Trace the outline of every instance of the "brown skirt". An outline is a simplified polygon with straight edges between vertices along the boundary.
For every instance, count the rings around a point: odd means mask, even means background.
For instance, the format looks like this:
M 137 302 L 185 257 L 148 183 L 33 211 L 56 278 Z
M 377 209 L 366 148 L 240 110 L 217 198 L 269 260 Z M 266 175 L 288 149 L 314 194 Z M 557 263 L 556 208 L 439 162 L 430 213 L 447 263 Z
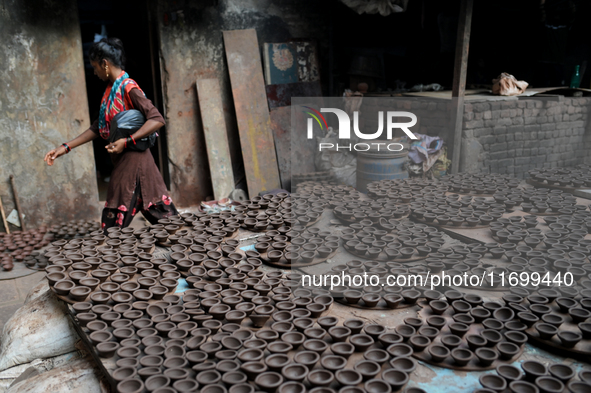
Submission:
M 114 169 L 112 173 L 107 194 L 107 201 L 104 208 L 126 211 L 131 208 L 132 197 L 137 189 L 141 190 L 141 202 L 142 210 L 146 210 L 159 202 L 163 202 L 166 206 L 172 203 L 168 190 L 149 150 L 142 152 L 125 150 L 122 154 L 112 154 L 111 157 L 114 165 Z

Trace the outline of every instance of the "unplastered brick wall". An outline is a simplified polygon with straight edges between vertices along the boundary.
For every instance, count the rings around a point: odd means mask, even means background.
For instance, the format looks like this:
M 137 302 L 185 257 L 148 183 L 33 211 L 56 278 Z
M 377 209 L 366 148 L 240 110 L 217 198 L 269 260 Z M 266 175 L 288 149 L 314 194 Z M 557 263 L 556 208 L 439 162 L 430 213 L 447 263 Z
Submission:
M 535 168 L 568 167 L 584 163 L 591 164 L 591 130 L 589 130 L 588 111 L 591 98 L 578 98 L 558 97 L 557 100 L 540 99 L 496 101 L 469 102 L 465 104 L 460 170 L 467 172 L 477 172 L 509 174 L 523 179 L 528 171 Z

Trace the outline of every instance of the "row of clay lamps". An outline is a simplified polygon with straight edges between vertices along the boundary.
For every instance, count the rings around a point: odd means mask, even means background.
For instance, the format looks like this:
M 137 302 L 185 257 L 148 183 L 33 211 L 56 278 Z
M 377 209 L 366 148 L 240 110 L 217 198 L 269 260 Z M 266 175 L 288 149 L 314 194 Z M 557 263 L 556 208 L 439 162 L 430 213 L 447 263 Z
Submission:
M 301 225 L 308 226 L 316 222 L 327 206 L 328 204 L 326 200 L 310 192 L 306 191 L 306 187 L 298 187 L 297 192 L 291 194 L 292 207 L 290 205 L 292 217 Z
M 576 188 L 587 187 L 591 187 L 591 178 L 590 174 L 591 170 L 591 166 L 587 165 L 580 165 L 574 168 L 554 168 L 530 170 L 528 173 L 533 179 L 539 182 L 546 182 L 550 185 L 559 185 L 565 187 L 572 187 Z
M 290 263 L 312 263 L 316 258 L 325 259 L 339 248 L 339 237 L 333 235 L 328 231 L 322 231 L 318 228 L 310 228 L 298 227 L 302 232 L 293 229 L 285 235 L 277 235 L 276 231 L 268 232 L 263 236 L 257 238 L 255 246 L 255 250 L 261 254 L 266 253 L 267 258 L 272 262 L 279 262 L 283 257 Z
M 572 194 L 566 193 L 561 190 L 552 190 L 540 188 L 531 188 L 526 190 L 517 189 L 510 192 L 498 192 L 493 195 L 495 201 L 506 205 L 509 210 L 517 206 L 521 206 L 522 210 L 526 212 L 571 214 L 578 210 L 585 210 L 586 206 L 578 205 L 576 199 Z
M 366 199 L 361 199 L 354 201 L 339 201 L 335 199 L 331 200 L 330 204 L 333 208 L 334 212 L 337 217 L 341 217 L 346 221 L 359 221 L 367 219 L 377 223 L 382 219 L 388 220 L 393 219 L 399 219 L 407 216 L 410 212 L 408 205 L 402 205 L 388 198 L 380 198 L 372 200 Z
M 562 275 L 573 268 L 573 264 L 563 259 L 554 261 L 551 254 L 544 251 L 535 250 L 531 247 L 524 245 L 516 245 L 512 243 L 488 243 L 484 245 L 479 244 L 467 245 L 455 245 L 449 248 L 445 247 L 440 248 L 437 253 L 431 253 L 425 261 L 431 272 L 436 274 L 443 270 L 448 274 L 463 274 L 467 272 L 479 276 L 484 275 L 486 284 L 497 286 L 501 283 L 501 274 L 505 275 L 505 285 L 509 287 L 507 279 L 510 273 L 520 273 L 524 272 L 531 273 L 537 272 L 542 276 L 549 272 L 554 274 L 560 272 Z M 480 259 L 489 254 L 500 260 L 505 266 L 486 267 Z M 582 268 L 575 268 L 573 276 L 575 281 L 580 280 L 581 284 L 591 283 L 588 278 L 584 278 L 586 270 Z M 576 264 L 578 260 L 573 259 L 574 265 L 581 265 L 588 269 L 589 263 Z M 491 284 L 490 278 L 490 272 L 495 276 Z
M 374 199 L 387 198 L 396 203 L 408 203 L 420 196 L 426 194 L 431 194 L 444 195 L 448 189 L 447 185 L 441 182 L 435 182 L 431 180 L 419 178 L 409 178 L 407 179 L 391 179 L 372 182 L 367 185 L 367 195 Z
M 336 286 L 332 289 L 331 293 L 334 298 L 345 304 L 362 306 L 367 308 L 380 307 L 392 309 L 414 305 L 421 297 L 430 300 L 436 300 L 443 296 L 439 291 L 428 289 L 423 287 L 387 285 L 386 276 L 391 275 L 404 275 L 409 274 L 427 276 L 427 270 L 423 265 L 412 268 L 407 268 L 396 262 L 379 263 L 372 261 L 361 262 L 363 261 L 351 260 L 345 265 L 337 265 L 331 269 L 330 274 L 339 274 L 343 272 L 349 275 L 352 281 L 346 285 Z M 369 276 L 378 276 L 379 285 L 355 285 L 355 282 L 363 283 L 364 272 Z
M 293 198 L 286 193 L 279 193 L 276 195 L 267 195 L 254 197 L 247 201 L 242 202 L 242 205 L 234 208 L 234 218 L 240 219 L 240 222 L 246 229 L 254 231 L 262 231 L 266 230 L 270 227 L 276 229 L 282 226 L 289 226 L 295 222 L 295 215 L 292 211 Z
M 174 291 L 178 284 L 179 273 L 175 265 L 168 263 L 168 259 L 155 257 L 148 253 L 140 253 L 141 258 L 130 251 L 131 255 L 122 255 L 126 250 L 101 249 L 101 253 L 95 250 L 93 255 L 89 256 L 79 253 L 83 246 L 84 242 L 79 243 L 74 239 L 61 246 L 54 244 L 48 252 L 50 265 L 45 268 L 49 284 L 58 295 L 66 297 L 75 302 L 83 302 L 89 299 L 93 304 L 122 303 L 129 303 L 135 301 L 147 301 L 151 299 L 161 299 L 168 293 Z M 86 245 L 91 241 L 86 240 Z
M 14 262 L 22 262 L 32 254 L 34 250 L 38 250 L 48 245 L 52 236 L 47 233 L 47 229 L 44 225 L 36 229 L 25 231 L 15 231 L 10 234 L 0 233 L 0 263 L 4 271 L 8 271 L 12 270 L 14 266 Z
M 408 222 L 402 223 L 395 221 L 395 226 L 391 232 L 384 230 L 377 229 L 373 226 L 364 226 L 363 223 L 357 224 L 352 224 L 347 228 L 343 229 L 341 237 L 345 249 L 355 255 L 360 257 L 364 257 L 370 259 L 377 259 L 383 251 L 390 259 L 406 259 L 418 256 L 423 257 L 436 250 L 444 244 L 443 234 L 435 228 L 425 224 Z
M 49 229 L 49 233 L 53 234 L 56 239 L 69 239 L 85 237 L 90 233 L 99 229 L 100 229 L 100 223 L 94 221 L 76 220 L 77 221 L 66 222 L 58 224 L 52 225 Z
M 428 223 L 432 223 L 436 220 L 438 224 L 443 225 L 455 226 L 459 227 L 465 224 L 471 227 L 482 225 L 487 225 L 502 217 L 506 210 L 505 205 L 496 203 L 492 199 L 481 197 L 474 197 L 470 195 L 461 196 L 456 194 L 445 196 L 425 196 L 417 199 L 410 204 L 413 216 L 425 221 Z
M 504 364 L 497 366 L 495 370 L 497 374 L 491 373 L 480 376 L 479 381 L 483 388 L 474 390 L 473 393 L 486 393 L 506 391 L 507 388 L 513 393 L 546 392 L 552 393 L 565 391 L 566 387 L 570 393 L 585 393 L 591 391 L 591 370 L 582 370 L 577 373 L 573 367 L 567 364 L 561 363 L 543 363 L 532 360 L 522 361 L 520 368 L 513 365 Z
M 182 298 L 170 295 L 160 302 L 149 305 L 133 303 L 130 311 L 136 318 L 132 320 L 119 319 L 108 324 L 105 320 L 87 322 L 86 326 L 91 332 L 89 336 L 101 356 L 117 356 L 118 369 L 112 375 L 119 382 L 118 390 L 122 392 L 145 387 L 152 391 L 170 386 L 177 391 L 192 391 L 202 385 L 202 391 L 255 391 L 249 380 L 263 390 L 293 391 L 295 387 L 305 392 L 308 386 L 324 387 L 334 381 L 346 387 L 360 384 L 365 379 L 367 391 L 391 391 L 391 385 L 398 388 L 408 381 L 408 373 L 388 371 L 382 374 L 382 380 L 372 380 L 381 364 L 390 361 L 392 351 L 397 356 L 399 350 L 409 354 L 407 346 L 391 347 L 400 340 L 396 335 L 387 335 L 382 325 L 366 325 L 360 320 L 351 320 L 344 323 L 350 327 L 337 327 L 338 319 L 332 316 L 322 317 L 316 321 L 320 327 L 315 327 L 314 322 L 332 303 L 330 296 L 320 294 L 312 299 L 313 293 L 299 288 L 293 292 L 279 281 L 272 289 L 272 299 L 266 296 L 238 299 L 247 292 L 234 289 L 223 289 L 219 284 L 201 283 L 198 289 L 187 291 Z M 366 360 L 357 364 L 354 370 L 340 370 L 353 351 L 364 352 Z M 249 319 L 255 328 L 271 317 L 273 321 L 271 328 L 254 331 L 239 325 L 251 311 Z M 392 362 L 392 367 L 416 367 L 415 361 L 399 361 Z M 381 344 L 391 350 L 367 350 L 379 338 Z M 286 353 L 300 346 L 304 347 L 291 362 Z M 325 370 L 309 371 L 315 363 L 320 363 Z M 333 354 L 320 357 L 330 347 Z M 332 345 L 324 340 L 325 336 L 332 338 Z M 78 303 L 76 311 L 86 311 Z
M 510 305 L 516 312 L 519 319 L 529 327 L 533 326 L 541 340 L 551 340 L 556 343 L 560 343 L 564 348 L 573 348 L 582 340 L 591 345 L 591 285 L 590 288 L 582 289 L 576 293 L 576 289 L 571 287 L 570 291 L 562 292 L 555 288 L 542 288 L 527 296 L 521 296 L 514 293 L 505 296 L 506 301 L 511 301 Z M 552 340 L 555 336 L 559 340 Z
M 413 348 L 415 352 L 427 351 L 433 363 L 440 364 L 453 359 L 452 364 L 459 367 L 463 367 L 469 364 L 482 367 L 488 367 L 497 360 L 508 361 L 514 358 L 521 350 L 521 346 L 526 343 L 528 338 L 522 331 L 526 329 L 526 325 L 515 318 L 515 313 L 512 309 L 497 302 L 485 302 L 479 295 L 467 294 L 452 290 L 445 293 L 446 300 L 437 299 L 431 300 L 425 309 L 429 315 L 425 320 L 413 317 L 405 318 L 405 324 L 397 327 L 396 332 L 404 337 Z M 475 334 L 474 327 L 484 329 Z M 449 333 L 442 333 L 444 327 L 448 329 Z
M 500 189 L 513 189 L 519 186 L 520 180 L 509 175 L 493 174 L 478 174 L 460 173 L 462 174 L 449 175 L 445 176 L 440 179 L 441 182 L 449 186 L 450 191 L 466 193 L 485 194 L 493 194 Z

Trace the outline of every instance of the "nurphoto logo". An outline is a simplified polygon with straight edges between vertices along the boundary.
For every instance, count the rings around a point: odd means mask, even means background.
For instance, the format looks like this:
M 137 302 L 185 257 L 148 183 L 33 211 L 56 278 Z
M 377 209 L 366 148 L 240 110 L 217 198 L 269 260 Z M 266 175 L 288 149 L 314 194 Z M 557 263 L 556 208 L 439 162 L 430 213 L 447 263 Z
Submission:
M 329 129 L 326 119 L 322 113 L 332 113 L 336 115 L 338 120 L 338 139 L 345 140 L 351 140 L 351 122 L 353 125 L 353 131 L 356 137 L 363 140 L 374 140 L 378 139 L 382 136 L 384 129 L 384 123 L 386 123 L 386 141 L 393 139 L 393 130 L 400 129 L 405 133 L 407 137 L 413 140 L 419 139 L 408 129 L 417 123 L 417 119 L 416 115 L 410 112 L 402 111 L 388 111 L 384 114 L 383 110 L 378 112 L 378 129 L 375 133 L 368 134 L 361 132 L 359 128 L 359 111 L 353 111 L 353 123 L 348 113 L 341 109 L 333 108 L 320 108 L 320 111 L 308 106 L 304 106 L 304 112 L 311 116 L 307 121 L 307 139 L 314 139 L 313 125 L 315 119 L 321 130 Z M 401 151 L 405 147 L 400 143 L 377 142 L 365 143 L 345 144 L 343 145 L 325 142 L 319 143 L 319 150 L 327 149 L 365 151 L 370 150 L 373 146 L 375 150 Z M 409 118 L 410 121 L 400 123 L 399 118 Z

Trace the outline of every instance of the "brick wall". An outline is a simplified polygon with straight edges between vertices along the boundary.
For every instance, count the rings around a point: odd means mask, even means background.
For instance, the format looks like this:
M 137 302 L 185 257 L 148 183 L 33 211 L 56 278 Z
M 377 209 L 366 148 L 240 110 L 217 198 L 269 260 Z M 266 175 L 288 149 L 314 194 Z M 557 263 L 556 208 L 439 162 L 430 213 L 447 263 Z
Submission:
M 522 179 L 529 169 L 537 168 L 562 167 L 572 166 L 583 163 L 591 163 L 591 133 L 587 119 L 591 98 L 578 98 L 560 97 L 559 101 L 541 99 L 496 101 L 468 102 L 465 106 L 463 131 L 461 171 L 510 174 Z

